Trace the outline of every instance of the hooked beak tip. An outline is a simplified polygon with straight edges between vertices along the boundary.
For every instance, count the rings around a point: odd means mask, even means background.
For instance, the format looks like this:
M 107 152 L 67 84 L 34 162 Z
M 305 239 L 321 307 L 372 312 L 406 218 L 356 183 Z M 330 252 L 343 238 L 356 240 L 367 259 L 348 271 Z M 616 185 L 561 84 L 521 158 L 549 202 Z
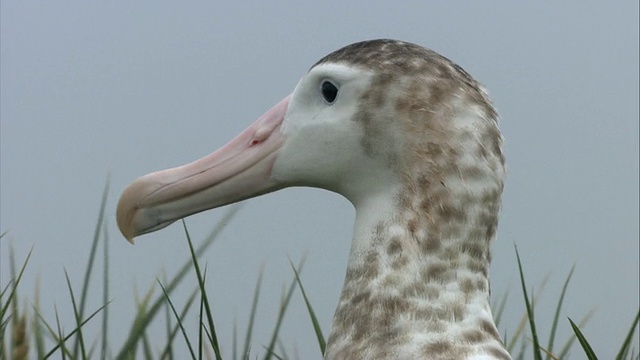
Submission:
M 137 210 L 137 200 L 134 195 L 138 192 L 135 188 L 138 182 L 136 181 L 125 189 L 118 202 L 116 214 L 117 224 L 120 231 L 130 244 L 134 244 L 134 238 L 137 234 L 132 222 Z

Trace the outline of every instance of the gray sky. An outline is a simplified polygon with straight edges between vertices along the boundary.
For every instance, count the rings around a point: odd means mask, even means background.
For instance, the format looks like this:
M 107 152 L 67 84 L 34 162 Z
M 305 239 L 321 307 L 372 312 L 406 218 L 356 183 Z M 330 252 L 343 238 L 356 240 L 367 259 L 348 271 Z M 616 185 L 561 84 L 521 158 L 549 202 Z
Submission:
M 133 247 L 120 236 L 115 224 L 115 204 L 126 184 L 148 172 L 187 163 L 220 147 L 293 89 L 300 77 L 318 58 L 348 43 L 373 38 L 397 38 L 430 47 L 458 63 L 487 87 L 500 113 L 509 171 L 491 275 L 494 295 L 510 289 L 507 317 L 499 328 L 512 333 L 524 308 L 519 289 L 514 244 L 518 245 L 530 287 L 539 284 L 548 273 L 552 276 L 536 312 L 545 339 L 561 286 L 573 263 L 577 267 L 566 299 L 560 331 L 563 341 L 570 330 L 565 318 L 579 319 L 593 308 L 597 311 L 584 331 L 602 358 L 613 356 L 639 306 L 638 120 L 638 1 L 607 2 L 515 3 L 504 1 L 458 4 L 447 2 L 405 5 L 388 1 L 320 2 L 201 2 L 177 7 L 175 2 L 1 2 L 1 228 L 10 234 L 0 242 L 1 286 L 8 282 L 8 243 L 12 242 L 19 260 L 34 248 L 20 292 L 31 297 L 39 273 L 45 317 L 53 322 L 56 303 L 69 331 L 73 324 L 63 270 L 67 269 L 74 285 L 80 289 L 107 172 L 113 177 L 107 212 L 111 256 L 112 340 L 118 346 L 128 332 L 134 308 L 134 291 L 143 294 L 163 271 L 172 275 L 189 253 L 180 223 L 139 239 Z M 288 189 L 249 201 L 202 260 L 208 264 L 208 285 L 224 350 L 229 355 L 234 316 L 244 332 L 255 282 L 262 264 L 266 266 L 253 353 L 260 353 L 274 324 L 282 286 L 292 278 L 287 255 L 295 261 L 309 253 L 302 277 L 326 335 L 338 299 L 349 249 L 354 211 L 341 196 L 317 189 Z M 305 356 L 320 358 L 311 325 L 298 292 L 281 331 L 284 342 Z M 203 239 L 225 210 L 214 210 L 187 219 L 193 239 Z M 89 310 L 98 307 L 102 285 L 96 276 Z M 192 277 L 175 297 L 178 304 L 196 284 Z M 165 334 L 159 322 L 155 331 Z

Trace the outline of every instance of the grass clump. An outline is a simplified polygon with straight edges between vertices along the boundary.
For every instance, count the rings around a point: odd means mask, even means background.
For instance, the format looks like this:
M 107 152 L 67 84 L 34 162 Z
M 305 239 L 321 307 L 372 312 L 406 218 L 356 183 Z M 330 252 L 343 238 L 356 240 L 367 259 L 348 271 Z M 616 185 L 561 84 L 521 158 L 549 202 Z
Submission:
M 526 318 L 529 324 L 529 329 L 531 333 L 531 339 L 527 339 L 520 337 L 514 342 L 508 343 L 507 347 L 510 352 L 517 341 L 520 341 L 523 345 L 518 354 L 513 358 L 520 359 L 525 358 L 526 344 L 530 342 L 534 360 L 541 360 L 544 352 L 546 360 L 553 359 L 566 359 L 573 343 L 578 340 L 585 357 L 590 360 L 598 359 L 591 345 L 582 332 L 581 329 L 591 317 L 592 313 L 588 313 L 577 325 L 572 319 L 568 318 L 567 319 L 573 331 L 573 336 L 570 337 L 561 349 L 559 353 L 555 354 L 553 350 L 555 341 L 557 327 L 559 323 L 560 314 L 568 286 L 575 269 L 575 264 L 571 269 L 563 285 L 555 311 L 550 332 L 550 337 L 546 346 L 541 346 L 538 336 L 535 318 L 534 306 L 536 301 L 531 299 L 528 294 L 522 264 L 517 248 L 515 249 L 524 300 L 526 309 Z M 619 360 L 632 359 L 636 360 L 640 359 L 640 354 L 636 353 L 637 350 L 631 348 L 631 343 L 640 319 L 640 308 L 624 340 L 623 340 L 617 355 L 614 359 Z

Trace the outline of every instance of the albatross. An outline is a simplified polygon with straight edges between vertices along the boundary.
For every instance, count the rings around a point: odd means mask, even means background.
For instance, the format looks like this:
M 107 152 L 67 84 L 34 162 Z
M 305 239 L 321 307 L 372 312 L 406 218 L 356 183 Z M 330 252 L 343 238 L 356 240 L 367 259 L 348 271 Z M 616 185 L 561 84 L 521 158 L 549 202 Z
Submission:
M 492 317 L 489 278 L 491 240 L 495 239 L 505 175 L 505 163 L 497 113 L 483 87 L 458 65 L 433 51 L 408 42 L 383 39 L 354 43 L 333 52 L 316 62 L 288 95 L 222 148 L 192 163 L 139 177 L 124 190 L 117 206 L 117 223 L 124 237 L 133 243 L 134 237 L 164 228 L 180 218 L 292 186 L 318 187 L 341 194 L 355 206 L 356 217 L 344 283 L 326 347 L 324 359 L 510 359 Z

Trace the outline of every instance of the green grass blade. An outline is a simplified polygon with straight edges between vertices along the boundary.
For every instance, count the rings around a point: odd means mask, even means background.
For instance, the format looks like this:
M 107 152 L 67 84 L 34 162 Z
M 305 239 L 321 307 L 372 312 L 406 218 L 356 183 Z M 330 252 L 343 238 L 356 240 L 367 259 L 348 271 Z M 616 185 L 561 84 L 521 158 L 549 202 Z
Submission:
M 496 327 L 499 327 L 501 323 L 502 317 L 504 313 L 505 308 L 509 293 L 509 290 L 506 290 L 501 297 L 498 303 L 496 308 L 496 312 L 494 317 L 494 321 L 496 325 Z M 506 344 L 506 340 L 505 338 L 505 342 Z
M 3 292 L 3 296 L 9 287 L 9 283 L 11 289 L 5 303 L 1 304 L 0 309 L 0 355 L 4 356 L 5 352 L 9 350 L 4 347 L 4 341 L 6 333 L 6 330 L 10 321 L 15 325 L 18 324 L 19 318 L 18 307 L 16 298 L 17 296 L 17 288 L 21 280 L 32 252 L 33 248 L 31 248 L 17 276 L 16 275 L 15 257 L 13 251 L 13 247 L 10 245 L 10 256 L 12 277 L 7 286 Z M 11 314 L 6 313 L 11 305 Z
M 93 345 L 95 345 L 95 342 L 92 342 L 91 346 L 88 347 L 87 355 L 88 359 L 92 359 L 92 354 L 93 350 L 95 350 Z M 78 357 L 78 355 L 77 354 L 73 354 L 74 358 L 77 359 Z
M 173 329 L 169 329 L 169 331 L 167 343 L 160 357 L 162 359 L 173 359 L 172 348 L 172 344 L 173 340 L 177 334 L 180 329 L 180 324 L 176 324 Z M 179 315 L 180 319 L 184 319 L 194 302 L 198 293 L 199 288 L 196 288 L 190 295 L 187 301 Z M 167 306 L 167 310 L 170 311 L 169 306 Z
M 37 357 L 41 360 L 44 356 L 45 352 L 43 330 L 41 321 L 34 315 L 32 323 L 34 334 L 34 341 L 35 341 Z M 34 302 L 34 307 L 40 312 L 40 275 L 36 279 L 35 295 Z
M 157 279 L 159 286 L 160 286 L 173 313 L 177 321 L 186 343 L 192 358 L 195 360 L 196 358 L 191 342 L 182 323 L 181 318 L 177 312 L 169 296 L 161 282 Z
M 0 355 L 3 358 L 7 358 L 6 350 L 4 346 L 5 340 L 5 330 L 11 318 L 10 314 L 5 318 L 5 313 L 0 313 Z M 3 289 L 0 293 L 0 309 L 4 308 L 4 304 L 3 299 L 5 295 L 10 288 L 13 283 L 13 279 L 11 279 Z
M 58 312 L 56 307 L 55 309 L 55 313 L 57 328 L 58 341 L 58 345 L 61 349 L 61 359 L 66 360 L 67 350 L 64 346 L 64 340 L 63 331 L 62 333 Z
M 547 355 L 546 359 L 549 360 L 553 351 L 554 343 L 561 310 L 562 306 L 565 296 L 567 288 L 572 276 L 575 269 L 575 263 L 571 269 L 566 279 L 562 289 L 560 297 L 557 304 L 556 309 L 553 320 L 547 347 Z
M 173 357 L 173 347 L 172 324 L 172 320 L 171 309 L 168 302 L 166 302 L 165 311 L 165 316 L 166 328 L 165 326 L 166 333 L 167 343 L 165 347 L 166 352 L 165 352 L 159 357 L 162 359 L 169 359 Z M 167 274 L 163 274 L 163 281 L 167 283 L 166 275 Z
M 295 278 L 302 293 L 309 314 L 311 319 L 316 336 L 322 355 L 324 356 L 326 345 L 325 339 L 314 311 L 312 307 L 304 289 L 298 273 L 291 259 L 289 259 L 290 264 L 295 274 Z
M 290 359 L 290 357 L 287 352 L 283 343 L 281 340 L 277 340 L 277 345 L 283 359 Z
M 562 348 L 562 349 L 558 356 L 559 359 L 563 359 L 566 358 L 573 344 L 577 338 L 574 332 L 572 335 L 567 341 Z M 591 310 L 580 320 L 578 324 L 577 324 L 579 328 L 584 328 L 595 312 L 594 310 Z
M 53 340 L 57 342 L 58 340 L 57 334 L 55 330 L 53 328 L 42 316 L 39 312 L 39 310 L 34 306 L 33 305 L 33 310 L 36 317 L 40 322 L 42 324 L 47 328 L 48 334 Z M 39 358 L 44 358 L 47 356 L 45 355 L 41 357 Z
M 7 350 L 4 346 L 5 342 L 5 331 L 12 316 L 8 315 L 5 319 L 5 313 L 0 313 L 0 357 L 4 358 L 8 358 Z M 0 310 L 4 307 L 3 299 L 6 293 L 13 283 L 12 278 L 3 289 L 0 293 Z
M 215 355 L 217 360 L 221 360 L 222 358 L 220 352 L 216 334 L 214 322 L 212 313 L 203 278 L 198 261 L 198 258 L 195 251 L 187 228 L 183 218 L 182 223 L 184 228 L 192 258 L 193 265 L 196 272 L 198 283 L 203 297 L 205 312 L 207 319 L 209 327 L 211 338 L 211 344 L 214 350 Z
M 515 356 L 514 359 L 519 360 L 524 360 L 525 358 L 525 354 L 527 343 L 528 342 L 522 341 L 521 344 L 519 352 L 516 358 Z
M 514 347 L 520 341 L 525 343 L 524 332 L 529 320 L 528 314 L 525 307 L 525 310 L 519 323 L 511 337 L 510 343 L 507 343 L 507 352 L 512 353 Z M 539 287 L 538 293 L 534 297 L 532 293 L 533 302 L 532 302 L 534 308 L 538 303 L 541 298 L 542 294 L 546 287 L 551 276 L 547 275 L 543 279 Z
M 577 325 L 569 318 L 568 319 L 569 321 L 573 330 L 587 357 L 587 359 L 592 360 L 596 360 L 598 359 L 590 345 L 582 333 Z
M 281 302 L 279 312 L 274 330 L 272 333 L 272 337 L 269 344 L 267 348 L 266 347 L 267 352 L 264 359 L 269 360 L 275 355 L 274 351 L 280 328 L 287 308 L 289 304 L 293 294 L 295 287 L 297 283 L 294 277 L 291 283 L 288 290 L 286 295 Z M 305 257 L 303 257 L 300 262 L 297 268 L 298 273 L 300 273 L 303 267 L 305 261 Z
M 534 360 L 542 360 L 542 356 L 538 339 L 534 317 L 534 310 L 527 293 L 525 281 L 523 272 L 521 262 L 518 251 L 516 245 L 515 249 L 517 258 L 518 266 L 522 288 L 523 293 L 528 316 L 529 316 L 529 320 L 530 328 L 532 336 L 533 344 Z
M 154 360 L 155 358 L 153 354 L 148 336 L 148 335 L 145 330 L 145 332 L 142 338 L 143 350 L 144 358 L 148 360 Z
M 94 354 L 96 350 L 96 348 L 100 339 L 97 339 L 92 342 L 87 355 L 89 359 L 95 359 Z
M 136 334 L 138 340 L 130 350 L 127 355 L 127 359 L 134 359 L 138 351 L 138 346 L 141 342 L 143 347 L 142 351 L 144 355 L 144 343 L 147 330 L 147 325 L 151 322 L 148 317 L 149 311 L 149 305 L 155 289 L 155 286 L 151 285 L 141 300 L 137 290 L 134 294 L 134 299 L 137 310 L 134 318 L 133 325 L 137 330 Z M 162 299 L 162 305 L 167 301 L 161 293 Z
M 237 318 L 235 314 L 234 315 L 234 319 L 232 333 L 232 357 L 230 357 L 234 360 L 237 360 L 238 341 L 237 339 L 238 333 Z
M 272 356 L 276 358 L 278 360 L 284 360 L 284 358 L 275 353 L 273 350 L 263 346 L 263 347 L 267 352 L 267 356 L 271 357 Z
M 626 359 L 629 351 L 635 330 L 640 320 L 640 309 L 636 316 L 622 345 L 616 357 L 616 360 L 622 360 Z
M 99 213 L 96 226 L 95 225 L 94 235 L 88 261 L 85 272 L 81 294 L 79 308 L 79 317 L 83 319 L 91 276 L 94 266 L 94 262 L 97 251 L 97 247 L 102 229 L 109 190 L 110 184 L 110 173 L 107 177 L 103 191 Z M 74 352 L 76 352 L 80 344 L 81 337 L 77 337 L 74 346 Z
M 8 326 L 10 318 L 10 317 L 4 321 L 0 322 L 0 358 L 4 359 L 8 357 L 7 350 L 4 346 L 5 340 L 5 336 L 4 338 L 5 332 L 1 329 L 4 329 Z
M 201 323 L 200 326 L 203 330 L 203 331 L 206 335 L 210 343 L 213 343 L 214 340 L 213 339 L 210 332 L 207 329 L 204 323 Z
M 109 236 L 107 222 L 105 221 L 103 228 L 103 299 L 102 301 L 104 306 L 109 302 Z M 105 306 L 103 313 L 102 319 L 100 356 L 101 360 L 106 360 L 109 352 L 108 333 L 108 327 L 109 309 Z
M 144 345 L 147 328 L 151 321 L 157 313 L 155 313 L 150 316 L 149 303 L 150 305 L 155 289 L 155 284 L 152 284 L 141 299 L 136 286 L 134 289 L 134 301 L 136 308 L 136 312 L 132 322 L 129 338 L 125 339 L 125 344 L 120 350 L 116 358 L 128 359 L 132 359 L 136 358 L 140 344 Z M 161 299 L 156 298 L 156 302 L 161 302 L 160 306 L 165 305 L 166 301 L 163 294 L 160 294 Z M 131 341 L 131 337 L 135 337 L 135 341 Z M 126 350 L 124 348 L 130 345 Z
M 149 325 L 163 305 L 165 300 L 164 295 L 160 294 L 143 318 L 133 324 L 129 332 L 127 339 L 118 352 L 115 359 L 122 360 L 129 359 L 131 354 L 137 345 L 137 343 L 140 339 L 143 330 Z M 230 207 L 223 217 L 196 251 L 196 255 L 199 257 L 211 246 L 219 235 L 226 227 L 230 221 L 241 207 L 237 205 Z M 178 272 L 167 285 L 166 289 L 169 294 L 177 287 L 192 268 L 192 260 L 188 258 Z
M 11 306 L 11 315 L 12 313 L 11 320 L 12 318 L 11 324 L 12 324 L 11 328 L 12 334 L 19 320 L 19 313 L 17 297 L 18 297 L 17 292 L 17 283 L 15 289 L 15 295 L 12 297 L 10 302 Z M 11 278 L 15 280 L 17 272 L 16 270 L 15 253 L 12 241 L 9 245 L 10 258 L 10 262 Z M 15 346 L 12 341 L 10 341 L 11 345 L 11 349 L 9 350 L 13 353 Z
M 259 275 L 254 291 L 252 304 L 247 331 L 245 337 L 244 346 L 243 351 L 241 356 L 243 360 L 244 359 L 248 358 L 250 350 L 251 343 L 253 331 L 254 323 L 256 315 L 257 309 L 264 271 L 264 267 L 262 267 L 260 271 Z
M 199 341 L 198 350 L 199 354 L 198 355 L 198 359 L 201 360 L 202 358 L 202 354 L 204 345 L 203 341 L 204 337 L 203 336 L 204 324 L 203 320 L 204 312 L 204 295 L 203 297 L 201 290 L 200 292 L 200 297 L 199 318 L 198 337 Z M 199 286 L 198 289 L 199 291 Z
M 2 303 L 2 297 L 3 299 L 5 295 L 11 288 L 12 283 L 13 285 L 13 278 L 11 278 L 5 287 L 4 287 L 0 293 L 0 303 Z
M 39 313 L 36 313 L 47 327 L 54 337 L 59 344 L 55 346 L 42 358 L 46 359 L 53 355 L 56 351 L 62 347 L 62 351 L 67 353 L 68 355 L 72 354 L 63 346 L 66 341 L 75 335 L 78 330 L 78 327 L 62 338 L 59 338 L 59 334 L 56 335 L 55 331 L 47 324 Z M 82 327 L 101 311 L 109 305 L 107 304 L 100 307 L 83 321 L 80 325 Z M 56 320 L 58 317 L 56 308 L 56 310 Z
M 547 355 L 548 359 L 553 360 L 559 360 L 554 354 L 547 349 L 543 347 L 539 348 Z
M 64 272 L 70 296 L 77 328 L 78 329 L 76 338 L 80 344 L 82 359 L 87 359 L 87 355 L 84 340 L 81 324 L 82 323 L 80 314 L 79 314 L 77 305 L 69 277 L 67 272 L 65 268 Z
M 21 280 L 33 250 L 33 248 L 31 248 L 24 262 L 20 271 L 17 276 L 12 276 L 13 285 L 10 292 L 8 297 L 0 310 L 0 320 L 4 320 L 7 315 L 7 311 L 9 307 L 13 302 L 17 291 L 17 288 Z M 16 307 L 14 311 L 17 313 L 17 305 L 13 305 Z

